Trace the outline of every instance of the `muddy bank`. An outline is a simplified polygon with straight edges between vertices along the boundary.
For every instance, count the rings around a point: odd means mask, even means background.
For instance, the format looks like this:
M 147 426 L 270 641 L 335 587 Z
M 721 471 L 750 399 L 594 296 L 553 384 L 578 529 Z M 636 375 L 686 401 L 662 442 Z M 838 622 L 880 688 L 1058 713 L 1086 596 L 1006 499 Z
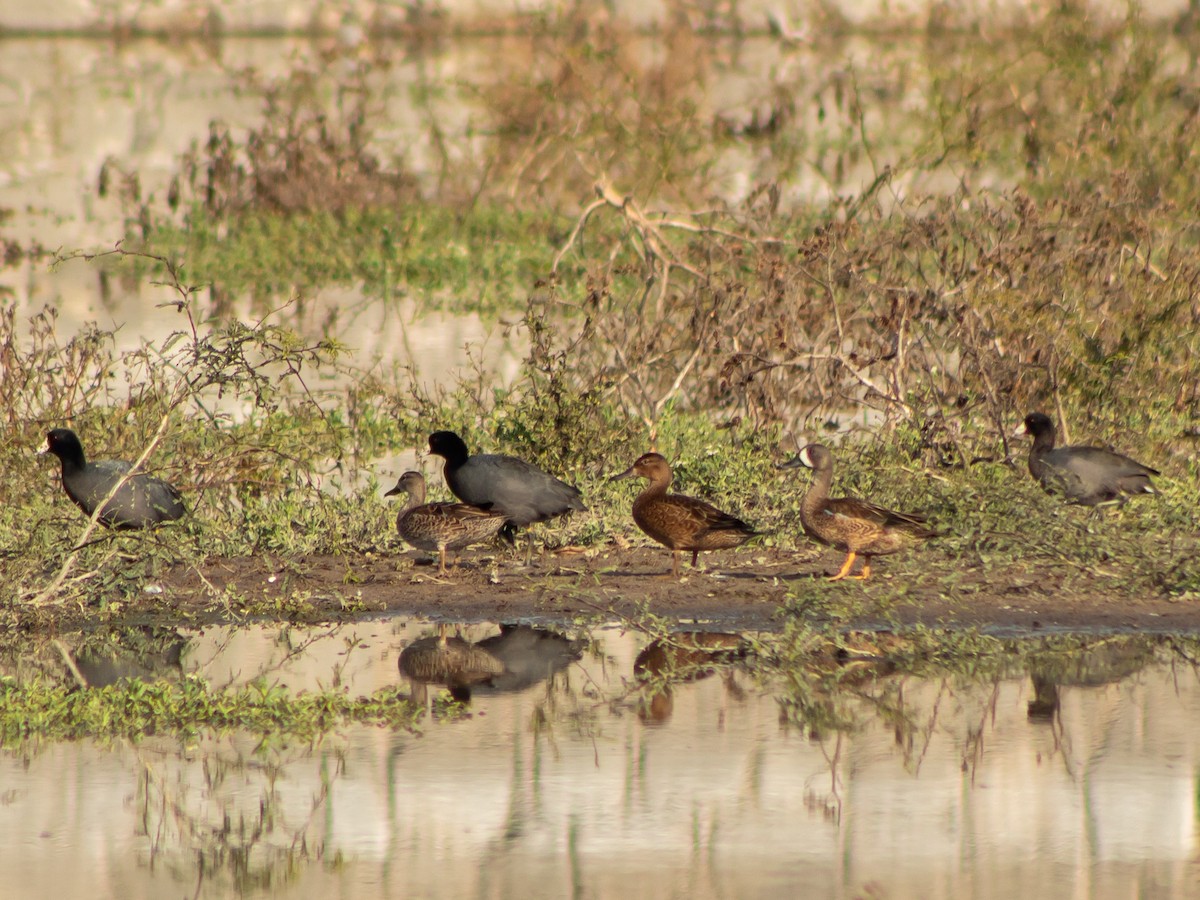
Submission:
M 962 569 L 952 591 L 945 587 L 945 572 L 892 571 L 883 563 L 869 582 L 823 582 L 838 566 L 833 553 L 710 553 L 699 571 L 686 567 L 683 581 L 668 579 L 669 555 L 646 548 L 542 555 L 529 568 L 510 558 L 475 555 L 444 577 L 418 556 L 314 557 L 286 563 L 268 558 L 216 559 L 201 567 L 170 570 L 159 583 L 163 593 L 148 600 L 141 611 L 167 615 L 219 613 L 223 605 L 213 600 L 222 591 L 241 609 L 287 615 L 290 606 L 302 601 L 311 613 L 338 617 L 390 613 L 464 620 L 536 619 L 563 622 L 585 617 L 637 619 L 648 614 L 681 622 L 700 621 L 740 630 L 776 630 L 796 616 L 858 628 L 909 626 L 976 628 L 997 632 L 1086 631 L 1200 632 L 1200 604 L 1163 596 L 1126 596 L 1115 593 L 1103 574 L 1050 566 L 1027 568 L 999 577 L 995 571 Z

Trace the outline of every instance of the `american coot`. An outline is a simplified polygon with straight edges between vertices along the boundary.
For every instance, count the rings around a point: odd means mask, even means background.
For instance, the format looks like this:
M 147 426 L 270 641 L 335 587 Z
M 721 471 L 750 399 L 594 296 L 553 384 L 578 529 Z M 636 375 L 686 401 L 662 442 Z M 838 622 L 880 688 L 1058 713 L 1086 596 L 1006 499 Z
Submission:
M 578 510 L 585 510 L 580 491 L 523 460 L 511 456 L 495 454 L 470 455 L 467 446 L 457 434 L 447 431 L 438 431 L 429 436 L 430 451 L 445 458 L 444 477 L 452 493 L 465 503 L 504 513 L 508 532 L 515 528 L 542 521 Z
M 546 628 L 506 623 L 500 625 L 500 633 L 479 641 L 477 647 L 487 651 L 503 664 L 505 671 L 488 682 L 488 689 L 498 692 L 521 690 L 546 680 L 581 657 L 586 642 L 580 639 L 572 639 Z
M 1069 501 L 1084 505 L 1093 505 L 1114 500 L 1123 501 L 1129 495 L 1156 493 L 1149 476 L 1161 474 L 1156 470 L 1143 465 L 1128 457 L 1100 447 L 1088 446 L 1068 446 L 1055 449 L 1056 429 L 1051 419 L 1044 414 L 1035 412 L 1028 415 L 1016 434 L 1033 436 L 1033 441 L 1028 460 L 1029 471 L 1047 492 L 1060 495 Z
M 846 551 L 847 556 L 839 572 L 829 579 L 837 581 L 844 578 L 865 579 L 870 577 L 872 557 L 897 552 L 915 543 L 937 536 L 936 532 L 926 526 L 924 517 L 916 514 L 895 512 L 857 498 L 828 498 L 833 472 L 833 457 L 829 449 L 820 444 L 810 444 L 801 450 L 798 456 L 780 465 L 781 470 L 804 466 L 814 470 L 813 481 L 801 504 L 801 522 L 806 535 L 819 542 Z M 861 575 L 849 575 L 858 554 L 864 557 Z
M 494 537 L 506 522 L 504 514 L 461 503 L 425 503 L 426 485 L 424 477 L 418 472 L 408 471 L 401 476 L 396 485 L 385 496 L 408 493 L 408 500 L 398 513 L 395 525 L 402 538 L 418 549 L 439 552 L 439 573 L 446 573 L 446 550 L 458 551 L 472 544 L 484 542 Z
M 62 484 L 69 498 L 89 516 L 131 469 L 129 462 L 109 460 L 86 462 L 82 445 L 73 431 L 59 427 L 47 433 L 47 451 L 57 456 L 61 462 Z M 186 511 L 179 491 L 167 482 L 147 474 L 135 474 L 123 482 L 104 509 L 98 521 L 111 528 L 122 529 L 144 528 L 180 518 Z
M 681 551 L 691 551 L 693 567 L 697 564 L 699 551 L 726 549 L 741 545 L 758 533 L 747 523 L 716 508 L 706 502 L 689 496 L 667 493 L 673 477 L 670 465 L 662 455 L 652 452 L 639 457 L 629 469 L 611 479 L 615 481 L 635 476 L 647 478 L 650 483 L 635 500 L 632 509 L 635 522 L 647 535 L 673 551 L 672 577 L 679 578 Z

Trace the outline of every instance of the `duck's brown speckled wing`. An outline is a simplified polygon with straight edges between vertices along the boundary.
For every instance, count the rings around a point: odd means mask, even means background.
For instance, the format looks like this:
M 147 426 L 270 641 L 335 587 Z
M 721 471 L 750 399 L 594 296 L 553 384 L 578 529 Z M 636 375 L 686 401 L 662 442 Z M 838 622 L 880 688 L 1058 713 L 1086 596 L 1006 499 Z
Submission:
M 856 498 L 827 499 L 817 516 L 806 521 L 806 529 L 817 539 L 840 548 L 875 554 L 884 554 L 894 552 L 913 539 L 923 539 L 933 536 L 934 532 L 926 526 L 924 517 L 918 514 L 899 513 Z
M 723 549 L 740 545 L 755 534 L 754 529 L 742 520 L 720 510 L 704 501 L 684 495 L 672 494 L 666 496 L 651 498 L 648 502 L 634 505 L 634 517 L 639 527 L 655 540 L 673 549 L 690 550 Z
M 881 528 L 896 528 L 913 527 L 921 530 L 925 529 L 926 517 L 919 514 L 897 512 L 857 498 L 840 498 L 827 500 L 826 507 L 828 514 L 860 520 Z
M 448 549 L 462 549 L 470 544 L 485 541 L 495 535 L 505 523 L 506 518 L 504 514 L 461 503 L 433 503 L 417 507 L 402 515 L 398 525 L 403 537 L 421 549 L 436 549 L 438 544 L 444 542 Z

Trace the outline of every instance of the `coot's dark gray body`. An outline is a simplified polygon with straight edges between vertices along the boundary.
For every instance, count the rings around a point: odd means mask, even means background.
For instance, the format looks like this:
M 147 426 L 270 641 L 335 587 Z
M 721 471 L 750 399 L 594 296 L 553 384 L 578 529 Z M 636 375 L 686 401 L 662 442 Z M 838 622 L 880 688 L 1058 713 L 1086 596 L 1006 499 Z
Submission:
M 584 647 L 584 641 L 572 639 L 549 629 L 522 625 L 501 624 L 501 633 L 480 641 L 477 646 L 488 651 L 503 664 L 505 671 L 489 682 L 490 688 L 497 692 L 522 690 L 547 679 L 581 657 Z
M 445 458 L 444 477 L 452 493 L 465 503 L 501 512 L 507 516 L 507 526 L 518 527 L 545 520 L 577 510 L 585 510 L 580 491 L 523 460 L 510 456 L 494 454 L 470 455 L 466 445 L 456 433 L 441 430 L 429 436 L 430 451 Z
M 1088 506 L 1115 500 L 1123 500 L 1132 495 L 1156 493 L 1150 478 L 1160 472 L 1126 456 L 1100 447 L 1088 446 L 1071 446 L 1055 448 L 1056 429 L 1049 417 L 1041 413 L 1031 413 L 1024 421 L 1024 432 L 1034 438 L 1028 461 L 1029 472 L 1047 492 L 1061 495 L 1071 502 Z
M 63 487 L 69 498 L 89 516 L 123 476 L 131 470 L 131 464 L 124 461 L 106 460 L 87 462 L 79 439 L 71 430 L 59 428 L 47 433 L 47 450 L 60 458 Z M 137 474 L 125 481 L 106 505 L 99 521 L 108 527 L 120 529 L 143 528 L 180 518 L 186 511 L 179 491 L 164 480 L 145 474 Z

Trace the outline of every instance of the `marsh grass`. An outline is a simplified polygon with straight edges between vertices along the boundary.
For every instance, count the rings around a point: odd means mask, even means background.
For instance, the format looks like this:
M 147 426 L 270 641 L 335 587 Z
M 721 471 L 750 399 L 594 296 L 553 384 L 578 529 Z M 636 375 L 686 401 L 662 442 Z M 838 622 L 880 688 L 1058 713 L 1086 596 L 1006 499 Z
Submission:
M 212 556 L 270 555 L 290 564 L 307 556 L 376 553 L 392 536 L 373 461 L 400 448 L 423 448 L 429 431 L 452 427 L 477 451 L 519 454 L 583 488 L 592 512 L 569 521 L 555 540 L 597 545 L 614 533 L 638 540 L 627 513 L 633 488 L 604 480 L 652 448 L 674 464 L 678 488 L 739 514 L 764 531 L 763 546 L 812 554 L 796 517 L 805 482 L 774 471 L 773 464 L 814 438 L 838 445 L 837 492 L 928 514 L 946 535 L 920 551 L 887 560 L 884 585 L 798 587 L 794 606 L 837 612 L 828 596 L 888 614 L 901 579 L 952 596 L 1002 574 L 1065 591 L 1080 583 L 1179 599 L 1197 596 L 1196 432 L 1200 265 L 1196 263 L 1195 46 L 1136 16 L 1100 19 L 1066 3 L 1002 22 L 985 49 L 975 35 L 936 28 L 921 37 L 864 53 L 838 27 L 810 47 L 768 39 L 780 62 L 720 109 L 706 98 L 737 65 L 737 41 L 706 43 L 685 29 L 634 41 L 622 23 L 567 16 L 528 37 L 531 65 L 507 65 L 459 88 L 480 99 L 479 125 L 461 147 L 428 116 L 443 169 L 419 177 L 374 138 L 386 123 L 385 54 L 301 67 L 276 82 L 246 81 L 265 98 L 261 123 L 240 131 L 218 124 L 185 158 L 166 198 L 120 187 L 132 228 L 118 251 L 91 260 L 136 281 L 154 280 L 181 312 L 181 330 L 163 343 L 118 357 L 110 334 L 96 327 L 65 338 L 48 311 L 28 322 L 0 315 L 0 407 L 9 427 L 0 456 L 0 544 L 9 601 L 36 596 L 79 539 L 50 467 L 26 456 L 52 425 L 75 424 L 92 456 L 135 458 L 153 442 L 148 467 L 183 487 L 192 514 L 156 534 L 112 536 L 80 552 L 78 572 L 53 597 L 71 603 L 126 602 L 169 563 L 197 566 Z M 303 339 L 288 322 L 308 292 L 328 283 L 358 284 L 367 297 L 495 316 L 529 351 L 513 384 L 493 384 L 482 373 L 430 390 L 402 371 L 362 371 L 335 338 Z M 1074 440 L 1108 444 L 1164 470 L 1161 496 L 1094 513 L 1063 507 L 1034 488 L 1009 431 L 1033 407 L 1052 412 Z M 248 292 L 270 314 L 250 325 L 229 318 L 221 298 Z M 816 172 L 823 188 L 800 188 Z

